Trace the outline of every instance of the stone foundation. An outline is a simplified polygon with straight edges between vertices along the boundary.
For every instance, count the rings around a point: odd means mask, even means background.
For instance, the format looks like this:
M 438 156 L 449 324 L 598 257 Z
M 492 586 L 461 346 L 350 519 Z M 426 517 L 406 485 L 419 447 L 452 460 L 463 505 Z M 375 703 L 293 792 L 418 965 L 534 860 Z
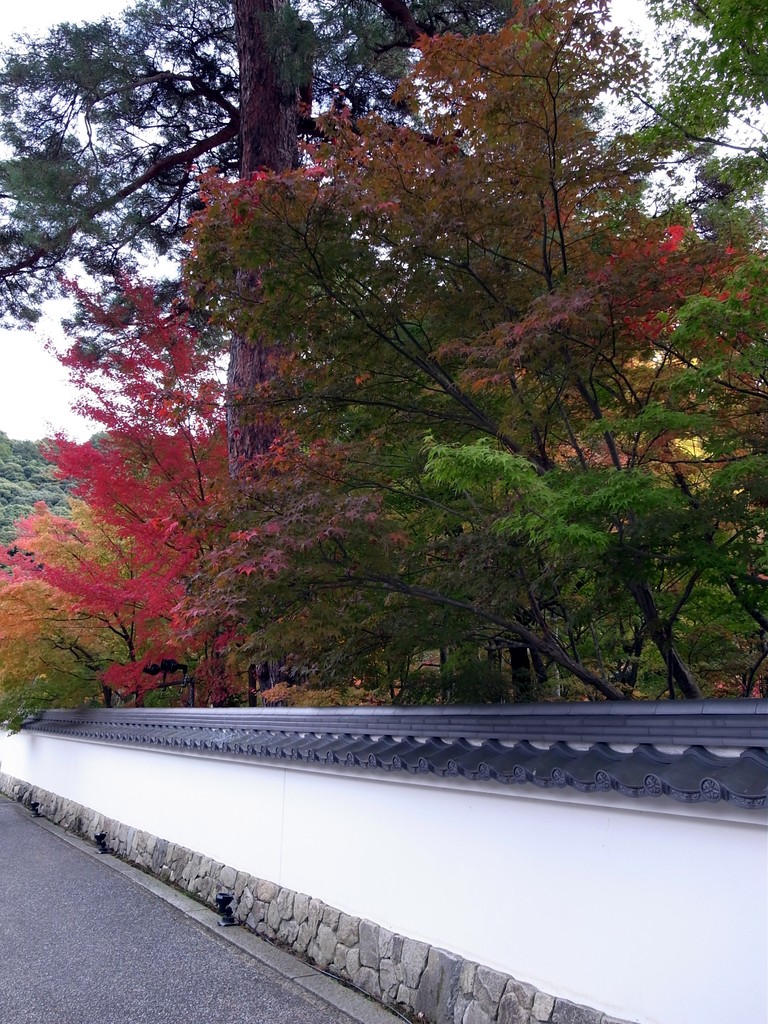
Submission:
M 95 811 L 0 772 L 0 792 L 26 805 L 37 801 L 41 815 L 66 830 L 91 840 L 97 832 L 107 832 L 106 844 L 110 852 L 214 908 L 216 893 L 223 890 L 233 893 L 235 919 L 245 927 L 358 988 L 376 1000 L 429 1024 L 627 1024 L 601 1012 L 543 993 L 532 986 L 428 944 L 401 936 L 369 921 L 350 916 L 310 896 L 289 890 L 107 817 Z

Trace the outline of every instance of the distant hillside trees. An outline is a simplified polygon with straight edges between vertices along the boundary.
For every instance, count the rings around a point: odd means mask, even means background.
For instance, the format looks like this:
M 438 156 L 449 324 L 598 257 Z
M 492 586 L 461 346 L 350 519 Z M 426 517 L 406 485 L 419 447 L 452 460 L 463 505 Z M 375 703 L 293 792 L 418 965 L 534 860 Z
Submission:
M 68 484 L 56 478 L 56 470 L 45 456 L 42 443 L 37 442 L 12 440 L 0 430 L 0 543 L 5 546 L 13 541 L 15 534 L 14 524 L 21 518 L 29 514 L 36 502 L 43 502 L 53 511 L 67 515 L 68 505 Z

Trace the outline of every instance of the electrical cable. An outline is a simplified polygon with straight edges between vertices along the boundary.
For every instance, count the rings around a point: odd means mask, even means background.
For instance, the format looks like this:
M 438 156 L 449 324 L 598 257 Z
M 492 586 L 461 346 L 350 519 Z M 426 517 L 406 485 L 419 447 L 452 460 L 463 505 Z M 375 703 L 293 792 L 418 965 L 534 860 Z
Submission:
M 338 975 L 318 967 L 309 961 L 301 959 L 303 962 L 317 973 L 324 975 L 336 981 L 345 986 L 355 990 L 367 998 L 371 999 L 370 994 L 352 982 Z M 405 1016 L 399 1011 L 393 1007 L 386 1005 L 383 1007 L 389 1012 L 393 1013 L 408 1024 L 413 1024 L 413 1019 Z M 257 936 L 275 948 L 284 951 L 288 951 L 282 946 L 263 935 Z M 291 955 L 296 955 L 291 950 Z

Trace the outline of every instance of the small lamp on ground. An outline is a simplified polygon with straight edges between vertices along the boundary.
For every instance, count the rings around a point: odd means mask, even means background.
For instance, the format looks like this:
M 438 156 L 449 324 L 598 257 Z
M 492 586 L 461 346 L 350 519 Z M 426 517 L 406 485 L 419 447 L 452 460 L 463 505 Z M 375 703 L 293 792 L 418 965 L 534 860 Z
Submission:
M 233 895 L 223 892 L 216 893 L 215 899 L 217 911 L 220 914 L 219 925 L 225 927 L 235 925 L 234 912 L 231 905 L 234 899 Z

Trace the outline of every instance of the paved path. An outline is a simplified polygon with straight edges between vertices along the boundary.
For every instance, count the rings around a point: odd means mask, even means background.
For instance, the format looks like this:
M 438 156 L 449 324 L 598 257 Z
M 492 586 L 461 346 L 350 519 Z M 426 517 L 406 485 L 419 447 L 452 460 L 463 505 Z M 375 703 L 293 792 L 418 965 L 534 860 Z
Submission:
M 386 1024 L 398 1018 L 240 928 L 217 929 L 215 913 L 110 856 L 101 856 L 88 844 L 68 835 L 18 805 L 0 796 L 0 1024 Z

